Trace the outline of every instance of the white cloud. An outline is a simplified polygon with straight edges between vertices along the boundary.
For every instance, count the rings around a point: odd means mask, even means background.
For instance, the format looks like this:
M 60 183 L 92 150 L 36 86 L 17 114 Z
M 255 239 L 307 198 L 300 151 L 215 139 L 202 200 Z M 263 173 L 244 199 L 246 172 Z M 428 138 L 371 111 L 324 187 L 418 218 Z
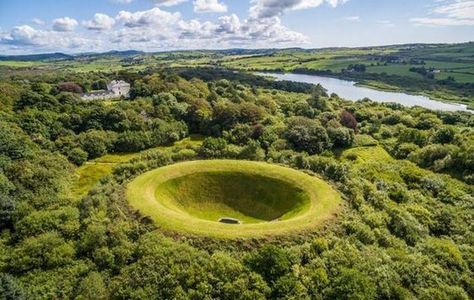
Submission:
M 434 9 L 434 12 L 438 14 L 444 14 L 451 18 L 460 19 L 474 19 L 474 1 L 458 0 L 453 3 L 448 4 L 440 6 Z
M 283 25 L 279 16 L 260 18 L 254 18 L 250 16 L 246 19 L 241 19 L 235 14 L 225 15 L 213 20 L 184 19 L 179 12 L 169 12 L 160 7 L 156 6 L 148 10 L 138 11 L 121 11 L 114 17 L 103 14 L 97 13 L 90 19 L 80 22 L 84 27 L 90 30 L 102 31 L 99 35 L 86 31 L 72 31 L 77 25 L 72 18 L 63 18 L 54 20 L 54 30 L 39 30 L 27 25 L 19 26 L 0 34 L 0 49 L 18 52 L 61 51 L 74 52 L 99 51 L 133 49 L 149 51 L 181 49 L 247 47 L 255 48 L 264 47 L 298 46 L 307 43 L 307 38 L 301 33 L 291 30 Z M 215 2 L 223 5 L 222 0 Z
M 83 26 L 90 30 L 96 30 L 98 31 L 109 30 L 113 27 L 115 23 L 114 19 L 105 14 L 100 13 L 96 13 L 93 19 L 92 20 L 84 21 L 82 22 Z
M 390 20 L 378 20 L 377 23 L 385 27 L 395 27 L 395 23 L 394 25 Z
M 474 25 L 474 0 L 443 0 L 438 2 L 440 3 L 430 12 L 430 15 L 435 15 L 433 16 L 413 18 L 409 20 L 416 25 L 437 26 L 470 26 Z
M 223 16 L 218 19 L 218 25 L 217 32 L 231 33 L 235 33 L 239 31 L 242 25 L 237 15 L 233 14 L 228 16 Z
M 41 19 L 37 18 L 33 18 L 32 20 L 32 24 L 33 23 L 37 25 L 43 25 L 46 23 Z
M 349 1 L 350 0 L 326 0 L 326 2 L 333 7 L 337 7 L 337 6 L 345 3 Z
M 194 7 L 194 11 L 198 13 L 206 13 L 210 12 L 219 13 L 223 13 L 227 12 L 227 6 L 223 3 L 222 3 L 217 0 L 194 0 L 193 3 Z
M 411 21 L 417 25 L 436 26 L 469 26 L 474 25 L 474 19 L 463 19 L 443 18 L 412 18 Z
M 251 17 L 256 18 L 269 18 L 277 16 L 281 16 L 285 12 L 289 10 L 298 10 L 318 7 L 325 3 L 326 3 L 333 7 L 346 3 L 349 0 L 252 0 L 253 5 L 251 6 L 250 11 Z
M 75 19 L 67 17 L 63 17 L 63 18 L 54 19 L 53 22 L 53 30 L 63 32 L 74 31 L 75 27 L 79 24 L 78 23 Z
M 41 30 L 36 29 L 28 25 L 15 26 L 10 32 L 9 32 L 0 37 L 0 44 L 10 45 L 16 48 L 22 48 L 22 49 L 30 47 L 37 49 L 55 50 L 69 48 L 76 49 L 89 43 L 89 40 L 76 36 L 72 36 L 71 34 L 64 32 Z
M 186 39 L 200 39 L 204 38 L 209 39 L 214 37 L 215 32 L 217 28 L 217 25 L 213 23 L 208 21 L 204 22 L 201 22 L 197 20 L 191 20 L 188 22 L 184 21 L 180 21 L 179 24 L 180 34 L 180 38 Z
M 177 5 L 189 1 L 187 0 L 153 0 L 154 3 L 158 6 L 162 6 L 169 7 Z
M 162 27 L 171 24 L 177 23 L 181 18 L 180 12 L 172 13 L 164 11 L 157 7 L 144 11 L 140 11 L 132 13 L 127 11 L 120 11 L 116 18 L 120 22 L 121 22 L 127 27 L 133 28 L 134 27 L 140 27 L 154 25 L 159 25 Z
M 294 43 L 299 44 L 306 43 L 307 39 L 304 35 L 298 32 L 293 31 L 281 24 L 281 19 L 278 17 L 274 17 L 270 18 L 265 18 L 257 20 L 249 19 L 243 28 L 247 31 L 248 35 L 255 41 L 257 41 L 261 39 L 270 43 L 281 44 L 288 44 L 290 45 Z
M 348 21 L 356 22 L 360 21 L 360 17 L 358 16 L 351 16 L 343 18 Z
M 2 42 L 5 43 L 15 45 L 36 45 L 41 44 L 41 41 L 44 40 L 45 35 L 43 31 L 37 30 L 28 25 L 20 25 L 22 26 L 17 26 L 12 29 L 9 34 L 2 38 Z

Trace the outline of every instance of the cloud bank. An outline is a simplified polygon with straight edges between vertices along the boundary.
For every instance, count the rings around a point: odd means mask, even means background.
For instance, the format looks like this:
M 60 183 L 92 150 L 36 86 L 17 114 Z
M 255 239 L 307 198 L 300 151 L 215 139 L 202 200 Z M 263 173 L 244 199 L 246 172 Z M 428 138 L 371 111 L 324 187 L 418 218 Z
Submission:
M 133 11 L 123 10 L 113 16 L 98 12 L 88 19 L 78 21 L 70 17 L 63 17 L 52 20 L 52 26 L 50 30 L 44 28 L 38 29 L 28 25 L 20 25 L 0 34 L 0 46 L 5 47 L 10 51 L 27 52 L 56 51 L 67 51 L 72 52 L 135 49 L 149 51 L 180 49 L 213 48 L 246 47 L 270 47 L 306 45 L 308 38 L 302 34 L 292 30 L 282 24 L 281 16 L 289 11 L 312 8 L 324 5 L 335 7 L 348 1 L 346 0 L 251 0 L 247 18 L 242 18 L 232 13 L 226 14 L 229 8 L 223 0 L 153 0 L 155 6 L 147 10 Z M 203 13 L 222 14 L 213 20 L 185 19 L 180 12 L 171 12 L 172 7 L 185 2 L 190 3 L 197 16 Z M 109 0 L 116 3 L 127 4 L 134 0 Z M 42 26 L 39 22 L 35 22 L 38 26 Z
M 470 26 L 474 25 L 474 0 L 444 0 L 442 1 L 438 1 L 438 4 L 430 11 L 430 16 L 426 17 L 422 17 L 412 18 L 411 22 L 417 25 L 432 26 Z

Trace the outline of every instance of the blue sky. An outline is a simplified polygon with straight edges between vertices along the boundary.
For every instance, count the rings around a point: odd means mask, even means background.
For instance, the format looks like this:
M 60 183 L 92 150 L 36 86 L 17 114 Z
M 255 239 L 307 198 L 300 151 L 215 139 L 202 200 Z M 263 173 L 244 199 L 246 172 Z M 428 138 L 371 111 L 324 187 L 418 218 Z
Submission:
M 254 0 L 71 0 L 27 0 L 19 1 L 0 0 L 0 54 L 32 53 L 58 51 L 69 53 L 133 49 L 152 51 L 180 49 L 213 49 L 238 47 L 249 48 L 284 47 L 300 47 L 311 48 L 335 46 L 364 46 L 422 42 L 427 43 L 472 41 L 474 36 L 474 0 Z

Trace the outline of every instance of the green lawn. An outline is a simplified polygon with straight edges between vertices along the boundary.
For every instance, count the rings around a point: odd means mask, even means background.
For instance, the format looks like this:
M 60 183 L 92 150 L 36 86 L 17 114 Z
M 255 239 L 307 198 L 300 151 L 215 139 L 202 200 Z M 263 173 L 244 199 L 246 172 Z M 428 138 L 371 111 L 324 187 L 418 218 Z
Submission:
M 175 147 L 193 146 L 197 146 L 201 143 L 203 138 L 197 135 L 193 135 L 180 141 L 169 147 L 159 147 L 135 153 L 108 154 L 93 160 L 87 162 L 82 166 L 76 169 L 73 175 L 72 185 L 70 189 L 73 198 L 79 198 L 87 194 L 93 187 L 97 185 L 101 178 L 111 174 L 114 167 L 121 163 L 127 162 L 140 155 L 148 151 L 156 149 L 169 150 Z
M 391 65 L 383 66 L 371 66 L 367 67 L 367 71 L 365 72 L 372 73 L 386 73 L 392 75 L 406 76 L 407 77 L 422 79 L 422 75 L 419 74 L 414 72 L 410 72 L 409 70 L 412 66 L 413 65 L 393 64 L 389 64 Z
M 310 230 L 333 217 L 341 201 L 340 195 L 326 182 L 318 178 L 289 168 L 258 162 L 227 160 L 212 160 L 210 161 L 196 161 L 180 163 L 156 169 L 139 176 L 127 186 L 127 197 L 131 205 L 143 214 L 154 220 L 157 225 L 172 231 L 223 238 L 245 238 L 287 234 L 296 231 Z M 245 222 L 239 225 L 230 225 L 217 222 L 220 217 L 235 217 Z

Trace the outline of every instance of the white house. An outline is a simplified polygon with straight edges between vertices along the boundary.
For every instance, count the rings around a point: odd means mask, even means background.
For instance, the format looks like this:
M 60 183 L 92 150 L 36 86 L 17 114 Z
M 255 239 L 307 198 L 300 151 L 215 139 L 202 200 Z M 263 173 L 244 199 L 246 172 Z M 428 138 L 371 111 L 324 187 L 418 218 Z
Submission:
M 118 80 L 114 80 L 107 84 L 107 91 L 95 91 L 88 93 L 82 94 L 81 98 L 84 100 L 105 100 L 124 97 L 125 98 L 129 98 L 130 94 L 130 84 L 126 82 L 121 80 L 117 81 Z
M 121 80 L 119 81 L 114 80 L 107 84 L 107 87 L 108 91 L 112 91 L 116 96 L 128 98 L 129 96 L 130 88 L 130 84 L 126 82 Z

